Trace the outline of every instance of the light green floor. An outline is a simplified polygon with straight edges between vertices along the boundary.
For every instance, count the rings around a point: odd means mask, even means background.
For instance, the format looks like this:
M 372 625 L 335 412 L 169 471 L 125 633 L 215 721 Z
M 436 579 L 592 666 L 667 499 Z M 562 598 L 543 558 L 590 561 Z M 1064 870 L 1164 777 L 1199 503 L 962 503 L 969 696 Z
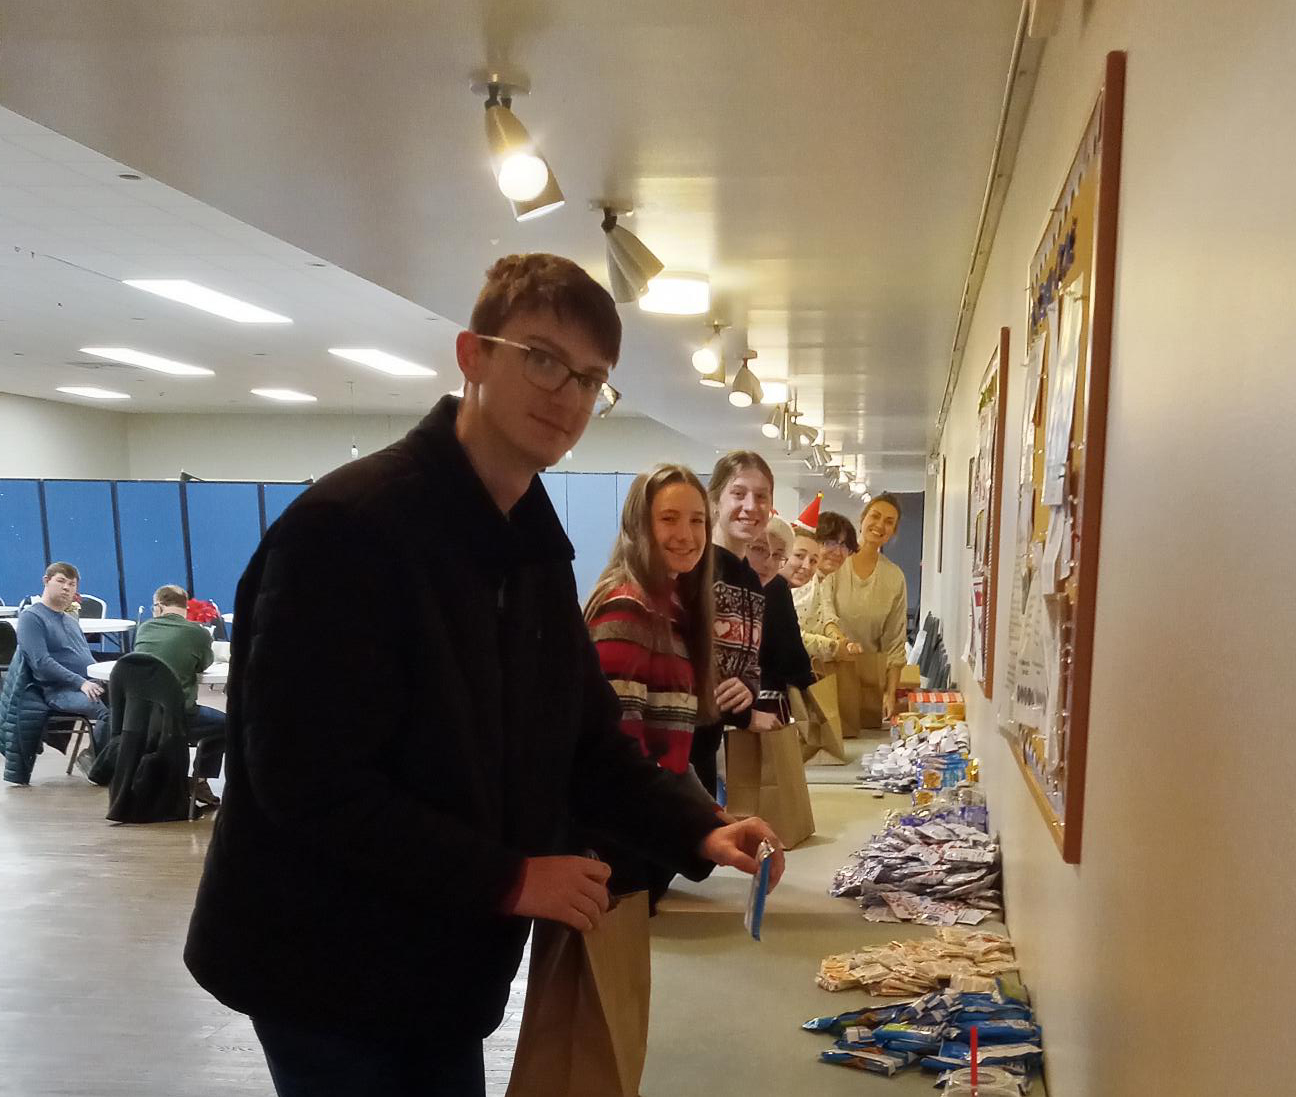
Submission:
M 813 983 L 820 959 L 825 955 L 892 940 L 929 935 L 929 928 L 866 923 L 853 900 L 829 898 L 827 889 L 832 873 L 881 826 L 885 810 L 906 805 L 909 797 L 887 796 L 883 801 L 844 785 L 811 785 L 818 834 L 789 854 L 785 879 L 768 901 L 761 942 L 752 941 L 741 925 L 749 881 L 734 870 L 720 869 L 705 884 L 684 883 L 671 891 L 653 924 L 653 1006 L 643 1097 L 753 1097 L 763 1094 L 823 1097 L 839 1094 L 930 1094 L 936 1076 L 913 1069 L 891 1080 L 816 1061 L 819 1051 L 832 1047 L 830 1038 L 803 1032 L 799 1026 L 807 1019 L 882 1001 L 857 992 L 823 992 Z M 1001 924 L 985 923 L 987 931 L 1005 932 Z

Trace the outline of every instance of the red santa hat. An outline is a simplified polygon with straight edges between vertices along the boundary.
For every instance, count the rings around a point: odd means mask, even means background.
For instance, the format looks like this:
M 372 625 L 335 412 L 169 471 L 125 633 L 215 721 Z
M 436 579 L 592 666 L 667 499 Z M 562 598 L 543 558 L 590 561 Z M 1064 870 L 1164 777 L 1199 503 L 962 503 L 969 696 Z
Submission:
M 817 493 L 814 499 L 802 512 L 795 524 L 812 531 L 816 530 L 819 519 L 820 507 L 823 497 L 823 493 Z

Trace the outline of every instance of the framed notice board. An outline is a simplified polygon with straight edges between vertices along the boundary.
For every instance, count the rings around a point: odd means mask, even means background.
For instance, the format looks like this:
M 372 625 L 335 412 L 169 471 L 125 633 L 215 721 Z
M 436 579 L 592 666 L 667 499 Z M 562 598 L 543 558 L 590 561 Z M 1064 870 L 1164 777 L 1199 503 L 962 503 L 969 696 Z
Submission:
M 995 632 L 996 578 L 1000 526 L 1010 329 L 1003 326 L 979 387 L 977 448 L 972 461 L 969 488 L 970 529 L 969 540 L 973 550 L 969 599 L 969 635 L 967 661 L 986 698 L 992 698 L 995 660 Z
M 1089 719 L 1089 706 L 1108 395 L 1124 89 L 1125 53 L 1107 55 L 1104 83 L 1030 266 L 1026 347 L 1027 369 L 1020 467 L 1013 472 L 1018 502 L 1010 620 L 1005 721 L 1022 774 L 1066 862 L 1080 861 Z

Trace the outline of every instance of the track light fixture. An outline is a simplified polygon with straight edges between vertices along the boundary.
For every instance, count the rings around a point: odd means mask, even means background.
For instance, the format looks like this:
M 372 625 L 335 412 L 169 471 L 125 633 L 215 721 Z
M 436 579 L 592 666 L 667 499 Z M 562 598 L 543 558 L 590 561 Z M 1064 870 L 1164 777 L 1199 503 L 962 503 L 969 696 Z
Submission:
M 529 93 L 529 85 L 519 79 L 509 79 L 497 72 L 482 72 L 473 77 L 471 87 L 475 94 L 485 95 L 485 122 L 493 169 L 501 192 L 511 203 L 516 221 L 524 221 L 533 219 L 564 205 L 564 198 L 548 163 L 538 150 L 526 129 L 511 109 L 513 97 Z
M 765 437 L 774 440 L 785 436 L 787 428 L 787 422 L 788 412 L 786 404 L 779 404 L 772 409 L 769 418 L 761 427 L 762 433 Z
M 639 238 L 618 223 L 618 216 L 627 216 L 632 212 L 630 208 L 598 202 L 590 205 L 603 213 L 602 228 L 605 234 L 608 275 L 614 300 L 619 303 L 633 302 L 641 297 L 648 288 L 649 281 L 664 269 L 664 265 L 643 243 Z
M 757 352 L 749 348 L 743 353 L 741 365 L 735 375 L 728 398 L 731 405 L 740 408 L 746 408 L 760 402 L 763 395 L 759 381 L 749 367 L 749 362 L 757 356 Z
M 717 388 L 723 388 L 727 386 L 726 368 L 722 357 L 717 363 L 715 370 L 700 377 L 699 380 L 703 386 Z
M 707 375 L 715 372 L 723 357 L 722 338 L 722 332 L 728 325 L 720 321 L 712 321 L 713 334 L 703 346 L 694 351 L 691 359 L 693 367 L 699 374 Z

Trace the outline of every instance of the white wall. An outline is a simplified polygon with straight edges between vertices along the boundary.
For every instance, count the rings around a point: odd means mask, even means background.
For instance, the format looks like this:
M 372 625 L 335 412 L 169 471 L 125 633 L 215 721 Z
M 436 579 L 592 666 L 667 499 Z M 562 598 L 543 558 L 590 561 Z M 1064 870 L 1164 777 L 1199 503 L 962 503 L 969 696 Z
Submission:
M 126 415 L 68 403 L 42 400 L 0 393 L 0 477 L 59 478 L 123 478 L 129 475 Z
M 198 477 L 214 479 L 272 479 L 297 480 L 320 476 L 349 460 L 353 435 L 361 456 L 399 439 L 418 423 L 418 416 L 326 415 L 304 412 L 295 414 L 183 415 L 142 414 L 129 416 L 130 476 L 142 479 L 176 477 L 181 468 Z M 636 472 L 662 461 L 680 461 L 708 471 L 714 460 L 714 452 L 646 417 L 621 416 L 592 422 L 570 459 L 561 461 L 554 471 L 589 472 Z
M 1289 186 L 1296 173 L 1296 132 L 1288 106 L 1296 100 L 1296 8 L 1285 0 L 1116 3 L 1069 0 L 1060 32 L 1049 44 L 971 335 L 968 357 L 942 447 L 948 459 L 945 570 L 935 574 L 935 486 L 929 483 L 924 603 L 947 623 L 949 650 L 961 652 L 970 562 L 962 544 L 967 462 L 974 445 L 975 384 L 1001 324 L 1011 324 L 1015 359 L 1023 350 L 1026 267 L 1101 80 L 1105 51 L 1129 50 L 1113 359 L 1082 864 L 1064 866 L 995 723 L 1002 699 L 1014 498 L 1005 505 L 998 604 L 999 665 L 994 703 L 969 686 L 970 715 L 995 823 L 1003 833 L 1009 923 L 1045 1028 L 1050 1097 L 1258 1095 L 1290 1091 L 1290 1063 L 1278 1037 L 1296 967 L 1293 946 L 1296 738 L 1287 701 L 1256 701 L 1255 688 L 1290 684 L 1296 604 L 1289 582 L 1296 524 L 1293 500 L 1296 314 L 1296 217 Z M 1006 469 L 1018 462 L 1024 370 L 1014 366 L 1009 389 Z
M 378 450 L 401 437 L 418 422 L 419 416 L 284 414 L 163 414 L 109 412 L 77 405 L 0 393 L 0 477 L 163 479 L 177 477 L 182 469 L 203 479 L 298 480 L 321 476 L 349 459 L 353 435 L 361 455 Z M 560 462 L 555 471 L 586 472 L 637 472 L 663 461 L 684 462 L 706 479 L 716 452 L 646 417 L 621 416 L 592 423 L 570 459 Z

